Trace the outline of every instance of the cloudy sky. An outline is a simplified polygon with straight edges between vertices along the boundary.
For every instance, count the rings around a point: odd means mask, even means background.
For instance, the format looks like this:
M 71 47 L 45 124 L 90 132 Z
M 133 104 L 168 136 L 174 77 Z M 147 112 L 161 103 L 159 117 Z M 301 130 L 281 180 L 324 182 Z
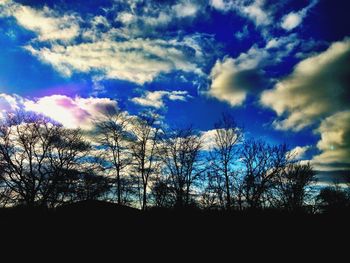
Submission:
M 203 132 L 210 131 L 222 112 L 230 112 L 244 128 L 248 137 L 259 138 L 271 143 L 286 143 L 297 152 L 300 159 L 310 160 L 324 178 L 339 178 L 350 170 L 350 20 L 348 16 L 350 2 L 341 0 L 283 0 L 279 1 L 257 0 L 152 0 L 83 0 L 79 1 L 59 0 L 0 0 L 0 118 L 4 113 L 20 109 L 43 113 L 70 128 L 80 127 L 85 130 L 91 128 L 91 121 L 110 109 L 119 107 L 132 114 L 145 110 L 154 110 L 164 117 L 164 121 L 170 126 L 192 125 Z

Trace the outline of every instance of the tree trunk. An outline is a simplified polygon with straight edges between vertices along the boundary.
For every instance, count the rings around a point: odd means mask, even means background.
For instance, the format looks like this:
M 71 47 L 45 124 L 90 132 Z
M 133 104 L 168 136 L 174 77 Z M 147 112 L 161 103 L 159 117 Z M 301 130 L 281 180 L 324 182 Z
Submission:
M 142 210 L 145 210 L 147 206 L 147 191 L 146 193 L 147 189 L 147 184 L 143 184 L 143 197 Z
M 118 170 L 117 172 L 117 193 L 118 203 L 120 206 L 121 202 L 121 187 L 120 174 Z
M 225 179 L 226 191 L 226 195 L 227 199 L 226 202 L 226 206 L 227 210 L 230 210 L 231 208 L 231 199 L 229 183 L 229 178 L 227 168 L 227 164 L 225 164 Z

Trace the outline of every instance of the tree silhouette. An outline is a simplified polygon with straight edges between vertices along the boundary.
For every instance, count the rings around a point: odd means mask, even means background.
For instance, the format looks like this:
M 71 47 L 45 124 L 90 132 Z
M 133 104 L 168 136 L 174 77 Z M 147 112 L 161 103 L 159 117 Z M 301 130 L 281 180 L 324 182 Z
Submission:
M 222 203 L 223 201 L 223 192 L 225 195 L 225 205 L 227 209 L 231 209 L 233 185 L 233 181 L 232 179 L 235 173 L 233 167 L 235 161 L 236 163 L 236 154 L 238 150 L 237 144 L 241 142 L 243 136 L 242 131 L 237 125 L 231 115 L 227 114 L 223 114 L 220 121 L 215 124 L 215 130 L 214 145 L 210 154 L 210 169 L 212 172 L 209 177 L 210 183 L 215 189 Z
M 165 171 L 170 177 L 171 188 L 175 196 L 176 201 L 176 206 L 180 207 L 189 206 L 191 199 L 191 187 L 195 181 L 199 178 L 203 168 L 200 164 L 200 152 L 202 144 L 200 137 L 196 134 L 192 128 L 182 129 L 173 131 L 169 131 L 162 142 L 161 156 L 164 166 Z
M 163 176 L 159 176 L 155 181 L 155 182 L 152 186 L 152 191 L 151 191 L 154 202 L 154 205 L 159 208 L 169 208 L 173 206 L 175 202 L 174 200 L 176 199 L 173 194 L 173 190 L 171 189 L 169 180 Z
M 130 131 L 127 130 L 131 124 L 131 119 L 123 112 L 119 111 L 107 115 L 104 119 L 100 120 L 95 123 L 96 129 L 96 135 L 95 139 L 101 147 L 101 156 L 108 162 L 107 169 L 111 170 L 115 173 L 117 201 L 118 204 L 123 204 L 127 199 L 122 197 L 128 192 L 125 187 L 128 183 L 126 178 L 126 174 L 124 171 L 129 167 L 132 162 L 132 153 L 129 148 L 132 139 Z
M 321 190 L 317 198 L 319 203 L 320 210 L 327 213 L 343 212 L 347 211 L 350 207 L 350 199 L 348 194 L 343 190 L 339 187 L 336 186 L 334 187 L 329 186 L 322 189 Z
M 6 207 L 9 202 L 10 204 L 12 200 L 10 188 L 8 186 L 7 188 L 6 182 L 4 179 L 3 169 L 4 168 L 0 167 L 0 174 L 1 172 L 0 179 L 0 208 L 5 207 Z
M 309 187 L 311 183 L 317 182 L 315 176 L 316 174 L 309 163 L 305 164 L 296 163 L 292 163 L 287 165 L 280 175 L 279 179 L 279 183 L 280 199 L 284 208 L 290 211 L 298 211 L 302 209 L 304 205 L 306 200 L 310 197 L 311 193 Z
M 55 204 L 62 192 L 58 193 L 57 189 L 67 182 L 66 180 L 68 171 L 81 169 L 81 162 L 85 157 L 91 146 L 83 139 L 80 130 L 71 130 L 63 128 L 61 125 L 56 124 L 44 117 L 33 114 L 25 114 L 19 113 L 15 115 L 9 115 L 7 119 L 0 125 L 0 154 L 2 171 L 2 179 L 8 188 L 13 201 L 18 201 L 29 206 Z
M 350 204 L 349 190 L 341 186 L 323 188 L 315 199 L 317 187 L 312 184 L 316 181 L 316 174 L 311 165 L 295 161 L 285 145 L 272 145 L 259 140 L 243 140 L 243 134 L 230 115 L 224 114 L 215 125 L 215 133 L 211 149 L 204 148 L 201 135 L 192 128 L 178 129 L 161 129 L 161 122 L 158 116 L 152 113 L 135 116 L 115 111 L 95 122 L 95 129 L 93 133 L 75 129 L 68 129 L 41 115 L 20 112 L 8 115 L 0 124 L 0 206 L 5 207 L 21 204 L 30 207 L 38 206 L 54 208 L 66 203 L 95 200 L 104 201 L 114 199 L 118 205 L 132 204 L 144 210 L 151 206 L 166 208 L 184 208 L 199 204 L 203 207 L 228 210 L 261 209 L 282 209 L 292 213 L 300 211 L 307 212 L 311 202 L 317 203 L 320 212 L 349 212 Z M 88 143 L 93 135 L 94 144 Z
M 249 140 L 244 142 L 241 153 L 241 157 L 243 168 L 242 194 L 248 207 L 254 209 L 266 206 L 271 203 L 274 197 L 274 193 L 272 191 L 275 187 L 277 183 L 277 179 L 279 175 L 285 168 L 289 160 L 287 154 L 288 151 L 286 145 L 273 146 L 261 141 Z
M 157 144 L 159 140 L 159 135 L 160 129 L 156 122 L 158 120 L 154 114 L 144 114 L 132 120 L 133 140 L 131 144 L 131 148 L 133 156 L 133 163 L 134 169 L 137 175 L 140 200 L 142 210 L 145 210 L 147 206 L 147 193 L 149 185 L 149 181 L 150 177 L 158 171 L 160 164 L 158 157 Z
M 75 189 L 76 201 L 86 201 L 97 200 L 102 197 L 109 192 L 110 188 L 110 183 L 107 178 L 108 177 L 102 176 L 100 176 L 93 173 L 87 173 L 79 177 L 78 181 L 75 185 Z
M 49 173 L 45 161 L 50 146 L 56 133 L 56 127 L 50 125 L 44 118 L 38 119 L 34 116 L 16 114 L 16 116 L 10 116 L 0 125 L 0 152 L 3 170 L 3 179 L 8 187 L 11 191 L 12 196 L 28 205 L 34 205 L 38 198 L 45 179 L 49 177 Z

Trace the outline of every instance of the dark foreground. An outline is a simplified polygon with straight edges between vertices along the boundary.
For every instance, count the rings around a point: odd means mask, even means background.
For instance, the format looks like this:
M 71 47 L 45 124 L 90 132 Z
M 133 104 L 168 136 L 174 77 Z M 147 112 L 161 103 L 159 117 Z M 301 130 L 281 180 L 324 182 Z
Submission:
M 174 255 L 198 247 L 202 250 L 210 253 L 211 249 L 220 249 L 226 247 L 233 251 L 248 250 L 254 251 L 261 250 L 265 258 L 272 251 L 279 249 L 285 250 L 289 253 L 299 253 L 304 250 L 310 251 L 310 247 L 316 247 L 319 251 L 329 250 L 330 245 L 338 244 L 349 244 L 341 242 L 343 237 L 349 238 L 350 220 L 350 213 L 316 214 L 292 214 L 275 211 L 250 211 L 242 212 L 206 211 L 194 209 L 154 209 L 143 211 L 128 207 L 119 206 L 109 203 L 94 201 L 68 205 L 55 210 L 20 208 L 0 209 L 0 223 L 2 240 L 10 244 L 40 245 L 52 249 L 62 248 L 75 251 L 77 247 L 83 246 L 84 253 L 102 246 L 109 253 L 132 248 L 133 251 L 146 250 L 157 251 L 170 249 Z
M 119 206 L 112 203 L 96 201 L 82 202 L 66 205 L 55 209 L 33 208 L 20 207 L 0 209 L 0 221 L 2 226 L 15 227 L 19 229 L 31 229 L 35 227 L 38 232 L 44 228 L 52 230 L 61 228 L 91 231 L 106 231 L 115 232 L 136 231 L 156 232 L 184 230 L 183 231 L 191 230 L 203 232 L 210 231 L 221 232 L 219 231 L 252 232 L 276 231 L 287 232 L 297 229 L 304 229 L 312 232 L 320 230 L 324 231 L 331 227 L 335 230 L 345 224 L 350 227 L 350 212 L 337 212 L 325 214 L 290 213 L 276 210 L 233 212 L 210 210 L 202 210 L 194 208 L 182 209 L 160 209 L 155 208 L 144 211 L 125 206 Z

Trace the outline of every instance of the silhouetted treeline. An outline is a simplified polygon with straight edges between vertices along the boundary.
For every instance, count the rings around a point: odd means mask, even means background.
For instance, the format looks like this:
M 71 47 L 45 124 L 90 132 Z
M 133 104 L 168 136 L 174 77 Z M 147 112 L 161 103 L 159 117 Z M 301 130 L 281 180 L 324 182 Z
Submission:
M 133 117 L 121 111 L 106 114 L 105 118 L 95 121 L 92 130 L 68 129 L 45 117 L 28 113 L 9 114 L 0 126 L 0 203 L 2 207 L 18 206 L 55 208 L 81 201 L 99 200 L 142 209 L 157 208 L 170 208 L 237 211 L 277 210 L 308 213 L 346 211 L 350 208 L 350 197 L 348 192 L 338 187 L 327 187 L 319 191 L 316 186 L 316 174 L 310 164 L 297 162 L 287 145 L 272 145 L 258 139 L 245 139 L 243 129 L 236 124 L 231 115 L 223 114 L 206 138 L 191 127 L 179 129 L 168 129 L 155 114 L 142 114 Z

